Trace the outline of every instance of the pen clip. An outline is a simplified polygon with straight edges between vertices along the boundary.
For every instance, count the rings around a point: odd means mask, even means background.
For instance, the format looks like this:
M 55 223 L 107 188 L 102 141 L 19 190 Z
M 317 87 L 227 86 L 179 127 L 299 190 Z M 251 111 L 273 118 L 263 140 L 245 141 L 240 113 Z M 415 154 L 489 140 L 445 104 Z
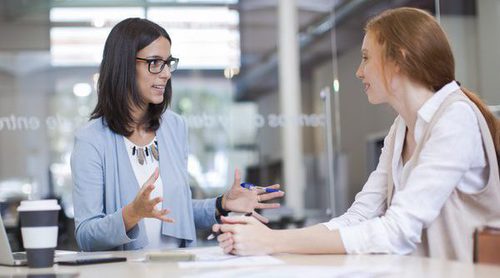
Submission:
M 207 238 L 206 240 L 211 240 L 215 239 L 219 234 L 220 236 L 220 232 L 212 232 Z
M 240 184 L 241 187 L 251 190 L 251 189 L 256 187 L 255 185 L 251 183 L 244 182 Z

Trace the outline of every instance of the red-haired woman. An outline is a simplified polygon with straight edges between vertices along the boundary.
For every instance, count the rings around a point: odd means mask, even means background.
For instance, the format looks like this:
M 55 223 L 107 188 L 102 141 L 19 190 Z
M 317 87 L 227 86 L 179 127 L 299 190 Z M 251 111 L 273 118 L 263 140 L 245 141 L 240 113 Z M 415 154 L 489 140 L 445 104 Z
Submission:
M 385 11 L 368 22 L 361 51 L 362 61 L 356 73 L 357 77 L 362 80 L 369 102 L 373 104 L 387 103 L 399 114 L 386 137 L 377 168 L 369 177 L 361 192 L 357 194 L 355 201 L 346 213 L 326 223 L 295 230 L 272 230 L 249 217 L 223 218 L 223 225 L 213 225 L 213 231 L 223 231 L 218 237 L 219 243 L 225 252 L 244 255 L 287 252 L 292 253 L 378 253 L 411 254 L 467 261 L 472 261 L 474 229 L 490 221 L 500 219 L 500 186 L 498 164 L 500 141 L 499 123 L 484 104 L 472 93 L 455 81 L 455 67 L 453 55 L 444 31 L 429 13 L 415 8 L 400 8 Z

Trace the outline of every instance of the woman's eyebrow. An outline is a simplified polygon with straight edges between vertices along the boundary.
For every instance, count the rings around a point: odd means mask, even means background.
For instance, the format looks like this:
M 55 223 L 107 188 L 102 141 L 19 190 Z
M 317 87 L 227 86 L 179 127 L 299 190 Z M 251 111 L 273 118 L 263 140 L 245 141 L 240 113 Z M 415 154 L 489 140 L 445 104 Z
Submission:
M 163 57 L 159 55 L 151 55 L 146 57 L 149 59 L 163 59 Z M 171 56 L 172 55 L 168 56 L 171 57 Z M 168 60 L 168 57 L 167 58 Z
M 162 59 L 164 58 L 159 55 L 150 55 L 145 57 L 148 57 L 146 58 L 157 59 Z

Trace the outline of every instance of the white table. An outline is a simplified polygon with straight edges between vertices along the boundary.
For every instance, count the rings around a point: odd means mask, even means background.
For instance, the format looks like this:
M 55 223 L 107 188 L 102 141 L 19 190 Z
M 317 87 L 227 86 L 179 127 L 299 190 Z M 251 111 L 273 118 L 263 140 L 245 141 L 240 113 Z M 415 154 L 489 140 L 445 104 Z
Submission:
M 500 277 L 500 266 L 462 263 L 454 261 L 450 261 L 408 256 L 384 255 L 302 255 L 281 254 L 273 256 L 284 261 L 286 266 L 316 266 L 374 268 L 384 268 L 393 270 L 395 272 L 382 276 L 398 277 Z M 224 269 L 220 267 L 183 269 L 179 268 L 177 263 L 140 261 L 140 259 L 145 257 L 145 251 L 119 251 L 115 252 L 106 252 L 118 256 L 125 256 L 129 259 L 125 262 L 79 266 L 65 266 L 55 265 L 51 268 L 41 269 L 30 269 L 26 267 L 10 267 L 0 266 L 0 277 L 24 276 L 28 274 L 59 274 L 78 273 L 80 277 L 96 277 L 115 278 L 138 277 L 142 278 L 157 277 L 199 276 L 203 274 L 210 274 Z M 255 267 L 255 271 L 271 270 L 277 267 L 283 267 L 283 265 L 257 266 L 250 268 L 244 268 L 250 271 Z M 307 277 L 308 273 L 303 273 L 303 277 Z

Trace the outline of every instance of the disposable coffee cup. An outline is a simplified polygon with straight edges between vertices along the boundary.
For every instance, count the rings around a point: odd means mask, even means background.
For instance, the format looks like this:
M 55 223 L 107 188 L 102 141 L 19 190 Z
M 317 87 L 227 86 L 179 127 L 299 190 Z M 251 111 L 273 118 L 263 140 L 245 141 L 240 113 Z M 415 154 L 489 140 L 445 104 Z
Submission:
M 39 268 L 52 267 L 54 262 L 54 252 L 57 245 L 58 227 L 58 216 L 60 208 L 56 200 L 38 200 L 34 201 L 22 201 L 18 209 L 21 222 L 21 229 L 23 244 L 27 254 L 28 266 L 31 268 Z

